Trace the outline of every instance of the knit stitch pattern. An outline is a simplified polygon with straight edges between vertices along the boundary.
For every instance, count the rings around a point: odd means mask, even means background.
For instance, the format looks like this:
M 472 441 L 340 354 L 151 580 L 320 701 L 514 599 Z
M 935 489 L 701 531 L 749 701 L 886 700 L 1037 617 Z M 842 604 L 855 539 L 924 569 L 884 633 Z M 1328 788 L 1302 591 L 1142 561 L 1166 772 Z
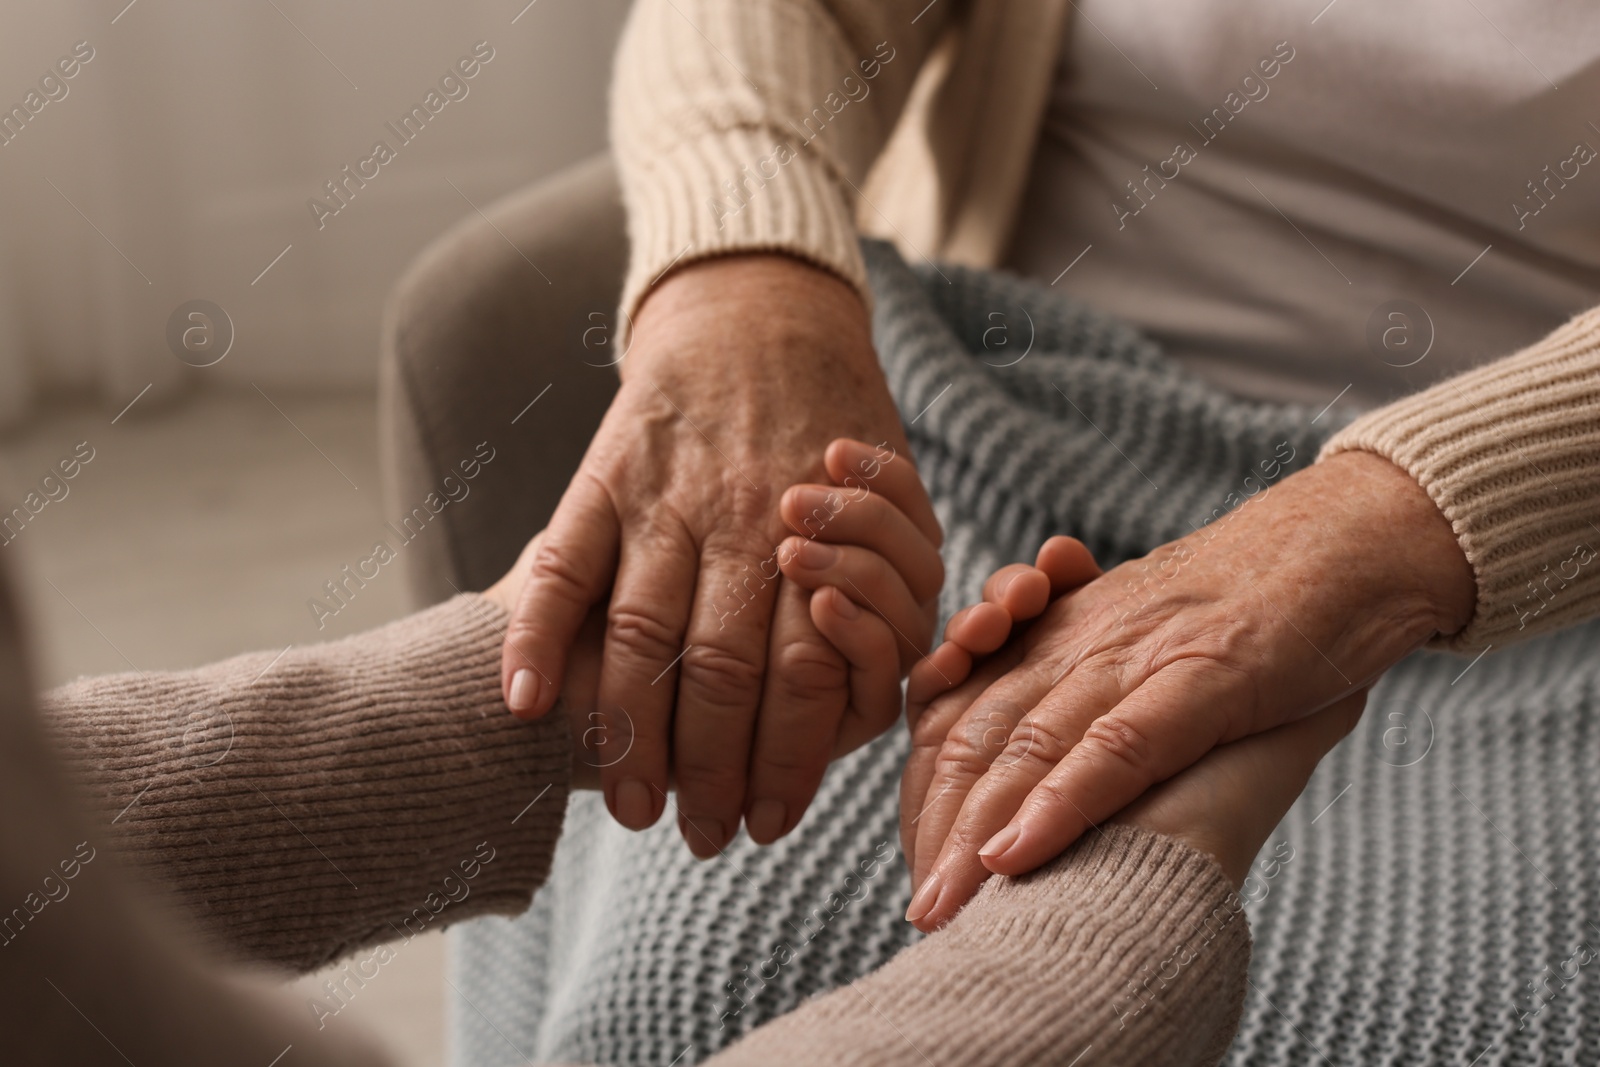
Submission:
M 1361 726 L 1326 759 L 1265 850 L 1244 890 L 1255 941 L 1243 1025 L 1224 1062 L 1231 1065 L 1600 1063 L 1600 925 L 1600 741 L 1593 719 L 1600 702 L 1600 627 L 1590 622 L 1475 661 L 1427 651 L 1408 658 L 1374 688 Z M 573 799 L 551 878 L 524 917 L 475 921 L 454 931 L 454 1062 L 465 1067 L 552 1061 L 661 1066 L 696 1062 L 808 997 L 866 975 L 919 936 L 901 918 L 911 892 L 898 849 L 898 781 L 908 745 L 900 727 L 832 767 L 800 827 L 776 845 L 758 849 L 742 835 L 715 861 L 692 860 L 670 816 L 642 835 L 615 826 L 593 793 Z M 879 355 L 946 534 L 944 615 L 975 599 L 995 566 L 1028 558 L 1051 533 L 1080 536 L 1106 565 L 1136 556 L 1241 506 L 1267 483 L 1311 461 L 1336 426 L 1332 413 L 1236 400 L 1185 372 L 1129 328 L 1042 286 L 997 273 L 933 265 L 910 269 L 888 245 L 865 242 Z M 794 956 L 767 981 L 768 963 L 780 941 Z M 890 856 L 863 879 L 862 862 Z

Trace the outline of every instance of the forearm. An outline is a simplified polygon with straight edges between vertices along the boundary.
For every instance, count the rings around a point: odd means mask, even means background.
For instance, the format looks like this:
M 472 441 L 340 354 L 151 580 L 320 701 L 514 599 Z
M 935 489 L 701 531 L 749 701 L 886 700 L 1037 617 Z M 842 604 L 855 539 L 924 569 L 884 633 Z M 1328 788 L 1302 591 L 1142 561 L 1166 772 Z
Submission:
M 611 111 L 612 139 L 629 217 L 632 252 L 621 308 L 631 316 L 647 288 L 669 267 L 732 251 L 782 251 L 827 268 L 866 294 L 865 273 L 857 246 L 851 206 L 855 190 L 886 142 L 920 67 L 957 4 L 906 0 L 640 0 L 631 16 L 617 56 Z
M 79 681 L 45 696 L 43 718 L 100 821 L 99 833 L 153 882 L 171 888 L 195 923 L 228 953 L 306 970 L 366 944 L 412 936 L 480 913 L 521 911 L 545 876 L 564 815 L 570 763 L 569 729 L 560 710 L 535 724 L 517 722 L 506 713 L 499 695 L 499 661 L 506 614 L 481 596 L 464 596 L 374 631 L 325 645 L 244 656 L 193 671 L 123 675 Z
M 818 999 L 754 1032 L 710 1063 L 727 1067 L 743 1064 L 816 1063 L 919 1067 L 931 1061 L 946 1065 L 1071 1064 L 1092 1045 L 1092 1062 L 1182 1066 L 1215 1063 L 1232 1038 L 1242 1007 L 1249 953 L 1248 925 L 1232 885 L 1213 860 L 1170 838 L 1123 826 L 1107 826 L 1034 875 L 992 879 L 953 921 L 870 976 Z
M 1583 314 L 1531 347 L 1368 414 L 1335 436 L 1323 451 L 1323 457 L 1351 450 L 1372 451 L 1389 459 L 1417 480 L 1450 522 L 1477 579 L 1476 609 L 1467 628 L 1440 643 L 1468 654 L 1600 616 L 1600 308 Z

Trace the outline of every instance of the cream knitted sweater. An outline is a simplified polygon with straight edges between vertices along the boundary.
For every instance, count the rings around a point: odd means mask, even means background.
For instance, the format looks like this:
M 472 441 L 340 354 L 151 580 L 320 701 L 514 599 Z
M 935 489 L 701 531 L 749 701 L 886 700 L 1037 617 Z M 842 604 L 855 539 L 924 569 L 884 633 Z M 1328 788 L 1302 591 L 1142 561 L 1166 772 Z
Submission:
M 893 240 L 910 256 L 941 257 L 980 266 L 996 265 L 1009 241 L 1048 96 L 1068 1 L 1055 0 L 639 0 L 623 37 L 612 96 L 613 144 L 623 183 L 633 249 L 623 297 L 625 323 L 661 274 L 696 259 L 739 251 L 783 251 L 838 273 L 870 300 L 856 237 L 863 232 Z M 1540 342 L 1368 414 L 1337 435 L 1322 454 L 1360 448 L 1385 456 L 1413 475 L 1450 520 L 1476 575 L 1479 596 L 1471 624 L 1442 644 L 1470 654 L 1600 615 L 1600 308 L 1579 316 Z

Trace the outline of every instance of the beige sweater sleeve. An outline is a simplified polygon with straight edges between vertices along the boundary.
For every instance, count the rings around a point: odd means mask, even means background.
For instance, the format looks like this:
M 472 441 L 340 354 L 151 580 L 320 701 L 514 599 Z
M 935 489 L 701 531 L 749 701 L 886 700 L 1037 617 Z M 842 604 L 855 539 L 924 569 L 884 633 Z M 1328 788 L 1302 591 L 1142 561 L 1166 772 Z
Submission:
M 246 655 L 197 670 L 94 678 L 61 688 L 44 697 L 44 716 L 74 774 L 103 818 L 95 838 L 133 861 L 150 882 L 170 888 L 195 926 L 227 955 L 307 971 L 367 945 L 411 936 L 477 915 L 523 911 L 546 874 L 565 813 L 571 749 L 565 717 L 557 713 L 533 725 L 516 721 L 503 709 L 498 674 L 505 613 L 486 600 L 468 595 L 351 639 L 284 652 Z
M 612 136 L 629 223 L 632 252 L 622 300 L 625 327 L 649 286 L 668 269 L 693 260 L 736 251 L 783 251 L 838 273 L 869 299 L 851 208 L 865 174 L 886 142 L 923 62 L 960 0 L 638 0 L 628 21 L 616 60 L 611 109 Z
M 1172 839 L 1129 827 L 1115 826 L 1085 839 L 1053 863 L 1028 877 L 991 879 L 951 923 L 867 977 L 818 998 L 759 1029 L 707 1064 L 721 1067 L 827 1064 L 833 1067 L 923 1067 L 927 1064 L 1040 1066 L 1084 1063 L 1182 1067 L 1215 1064 L 1233 1038 L 1242 1010 L 1249 956 L 1248 922 L 1230 883 L 1216 863 Z
M 1365 415 L 1336 435 L 1321 452 L 1324 457 L 1348 450 L 1367 450 L 1386 457 L 1415 477 L 1450 521 L 1477 578 L 1476 614 L 1464 630 L 1436 643 L 1470 654 L 1600 616 L 1600 308 L 1581 315 L 1531 347 Z

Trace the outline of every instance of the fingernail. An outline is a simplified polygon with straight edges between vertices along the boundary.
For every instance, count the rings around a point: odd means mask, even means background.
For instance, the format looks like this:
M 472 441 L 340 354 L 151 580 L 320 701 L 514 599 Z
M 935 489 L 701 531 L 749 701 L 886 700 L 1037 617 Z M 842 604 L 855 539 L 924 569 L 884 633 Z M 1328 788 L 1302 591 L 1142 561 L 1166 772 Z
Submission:
M 684 836 L 692 854 L 698 859 L 709 859 L 719 854 L 725 842 L 725 831 L 720 821 L 709 818 L 689 818 L 680 814 L 680 831 Z
M 530 711 L 535 707 L 539 694 L 539 683 L 535 672 L 527 668 L 521 668 L 514 673 L 509 691 L 508 706 L 513 713 L 522 713 Z
M 795 556 L 799 565 L 808 569 L 819 570 L 828 568 L 835 564 L 839 557 L 839 550 L 833 546 L 807 540 L 802 542 Z
M 633 778 L 623 779 L 617 786 L 614 795 L 614 817 L 623 825 L 634 830 L 643 830 L 653 823 L 654 810 L 650 789 L 643 781 Z
M 777 839 L 783 833 L 787 815 L 786 807 L 783 802 L 769 798 L 758 801 L 753 805 L 746 819 L 747 827 L 750 837 L 759 844 L 768 844 Z
M 917 923 L 932 910 L 940 895 L 943 887 L 939 874 L 935 872 L 929 874 L 911 900 L 905 915 L 905 921 L 913 923 Z
M 1021 829 L 1015 825 L 1008 825 L 996 834 L 978 851 L 978 855 L 985 859 L 997 858 L 1007 851 L 1014 845 L 1021 835 Z
M 831 598 L 831 602 L 836 613 L 846 620 L 854 620 L 860 617 L 861 612 L 858 606 L 846 595 L 836 590 L 837 595 Z

